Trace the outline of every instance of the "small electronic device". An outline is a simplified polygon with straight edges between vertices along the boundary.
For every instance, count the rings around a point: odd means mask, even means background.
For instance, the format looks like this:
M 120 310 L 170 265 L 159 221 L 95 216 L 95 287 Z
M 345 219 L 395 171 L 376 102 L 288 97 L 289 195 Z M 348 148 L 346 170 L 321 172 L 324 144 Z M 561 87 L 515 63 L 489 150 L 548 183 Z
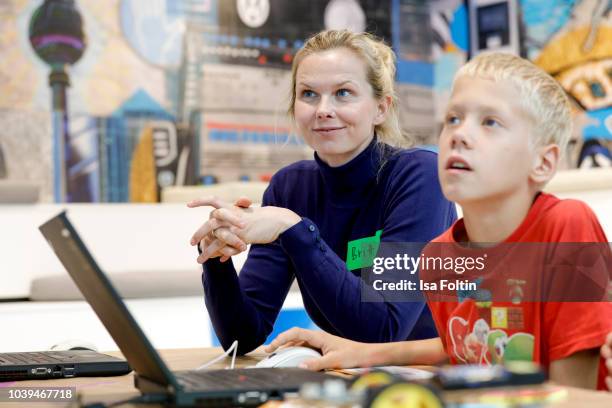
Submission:
M 0 381 L 31 380 L 78 377 L 85 376 L 110 376 L 123 375 L 129 373 L 131 369 L 125 360 L 90 350 L 57 350 L 53 351 L 27 352 L 14 352 L 0 353 Z
M 321 354 L 313 349 L 306 347 L 287 347 L 276 350 L 258 363 L 256 364 L 255 368 L 270 367 L 298 367 L 302 362 L 321 357 Z
M 520 41 L 518 0 L 468 0 L 469 16 L 470 42 L 470 54 L 472 57 L 482 52 L 491 51 L 508 52 L 519 56 L 521 50 Z
M 479 365 L 460 365 L 444 368 L 439 371 L 435 381 L 443 388 L 448 389 L 481 388 L 485 387 L 542 384 L 546 379 L 546 375 L 536 363 L 526 361 L 518 361 L 500 365 L 487 366 Z

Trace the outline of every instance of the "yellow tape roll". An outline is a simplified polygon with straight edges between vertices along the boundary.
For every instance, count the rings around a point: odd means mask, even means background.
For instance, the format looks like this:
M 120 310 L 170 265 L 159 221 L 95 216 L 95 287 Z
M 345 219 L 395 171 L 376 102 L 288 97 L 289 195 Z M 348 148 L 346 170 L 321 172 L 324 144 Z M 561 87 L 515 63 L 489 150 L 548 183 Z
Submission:
M 418 384 L 397 382 L 385 386 L 375 393 L 367 407 L 370 408 L 443 408 L 443 402 L 433 390 L 423 385 Z
M 350 389 L 354 391 L 361 391 L 373 388 L 375 388 L 390 384 L 396 381 L 398 379 L 393 375 L 383 371 L 374 371 L 362 375 L 359 377 L 351 384 Z

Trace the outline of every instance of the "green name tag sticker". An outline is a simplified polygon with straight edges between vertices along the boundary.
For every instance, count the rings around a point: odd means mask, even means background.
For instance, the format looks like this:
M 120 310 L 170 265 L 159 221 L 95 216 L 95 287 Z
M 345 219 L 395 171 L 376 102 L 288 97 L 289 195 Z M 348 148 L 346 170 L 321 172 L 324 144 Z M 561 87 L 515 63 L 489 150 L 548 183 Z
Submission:
M 348 269 L 351 270 L 368 267 L 373 265 L 373 260 L 377 253 L 379 247 L 382 230 L 378 230 L 374 236 L 361 238 L 356 240 L 350 241 L 348 244 L 346 262 Z

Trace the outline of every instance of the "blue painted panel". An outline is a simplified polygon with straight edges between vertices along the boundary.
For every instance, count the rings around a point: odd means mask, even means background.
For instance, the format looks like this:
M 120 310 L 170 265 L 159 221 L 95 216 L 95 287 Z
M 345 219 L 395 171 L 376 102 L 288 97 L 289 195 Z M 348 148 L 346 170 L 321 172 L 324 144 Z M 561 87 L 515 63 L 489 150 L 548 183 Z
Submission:
M 434 71 L 432 63 L 421 61 L 411 61 L 399 59 L 397 63 L 397 81 L 401 83 L 407 83 L 425 86 L 429 87 L 433 87 L 434 81 Z
M 607 107 L 596 110 L 588 111 L 586 113 L 591 120 L 591 124 L 584 127 L 583 132 L 583 138 L 586 140 L 597 138 L 612 140 L 612 108 Z
M 467 11 L 465 5 L 461 4 L 454 12 L 452 21 L 450 24 L 450 29 L 451 37 L 456 46 L 462 50 L 467 52 L 469 45 L 468 18 Z
M 299 327 L 307 329 L 319 329 L 312 321 L 305 310 L 306 309 L 285 309 L 280 312 L 272 332 L 265 341 L 265 345 L 269 343 L 281 333 L 293 327 Z M 213 329 L 211 330 L 212 346 L 217 347 L 221 345 Z

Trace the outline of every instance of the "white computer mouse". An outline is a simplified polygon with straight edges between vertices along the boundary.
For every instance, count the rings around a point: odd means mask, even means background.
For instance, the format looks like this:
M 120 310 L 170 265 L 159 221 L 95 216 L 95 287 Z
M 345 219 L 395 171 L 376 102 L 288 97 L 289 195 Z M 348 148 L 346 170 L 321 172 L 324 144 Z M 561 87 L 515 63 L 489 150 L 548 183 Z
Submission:
M 87 341 L 76 339 L 71 339 L 69 340 L 62 341 L 54 345 L 49 349 L 52 351 L 56 351 L 77 350 L 85 350 L 98 351 L 97 347 L 92 343 Z
M 255 365 L 256 368 L 281 367 L 298 367 L 303 361 L 321 357 L 321 354 L 315 350 L 307 347 L 287 347 L 279 349 L 272 353 Z

